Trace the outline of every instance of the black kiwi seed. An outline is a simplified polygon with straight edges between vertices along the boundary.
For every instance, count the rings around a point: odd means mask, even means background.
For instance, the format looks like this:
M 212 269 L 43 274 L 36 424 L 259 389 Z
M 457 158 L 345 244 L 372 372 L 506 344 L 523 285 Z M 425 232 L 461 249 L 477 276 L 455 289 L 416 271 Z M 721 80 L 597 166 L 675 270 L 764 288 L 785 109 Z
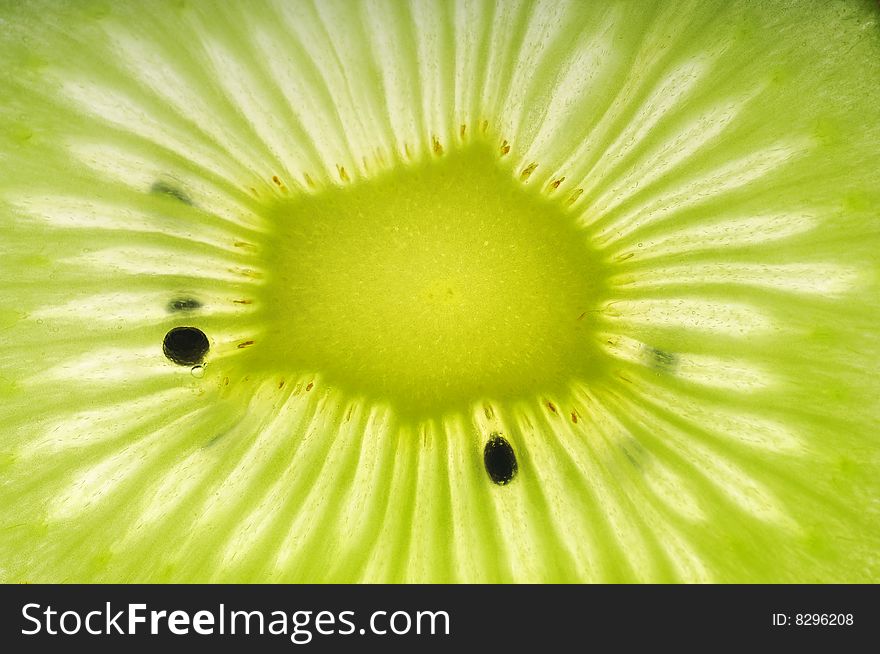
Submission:
M 173 312 L 183 312 L 192 311 L 200 308 L 202 305 L 199 301 L 193 298 L 177 298 L 168 303 L 168 311 Z
M 193 366 L 202 362 L 209 349 L 209 341 L 204 332 L 194 327 L 177 327 L 170 330 L 166 335 L 163 342 L 163 350 L 166 357 L 173 362 L 179 365 Z
M 677 358 L 674 354 L 655 348 L 654 347 L 651 351 L 652 362 L 655 368 L 664 369 L 668 369 L 674 366 Z
M 162 181 L 157 181 L 150 187 L 150 192 L 154 194 L 163 194 L 173 198 L 187 205 L 193 206 L 191 198 L 183 191 L 172 185 Z
M 516 474 L 518 469 L 515 452 L 509 442 L 499 434 L 492 434 L 484 449 L 484 465 L 490 478 L 495 484 L 504 485 L 510 482 Z

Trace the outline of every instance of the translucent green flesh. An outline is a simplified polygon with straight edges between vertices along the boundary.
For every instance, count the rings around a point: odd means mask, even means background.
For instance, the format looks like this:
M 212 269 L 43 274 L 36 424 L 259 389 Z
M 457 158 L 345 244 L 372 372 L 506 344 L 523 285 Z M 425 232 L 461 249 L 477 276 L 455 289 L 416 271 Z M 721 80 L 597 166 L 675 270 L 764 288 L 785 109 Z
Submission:
M 880 36 L 873 2 L 357 2 L 249 3 L 0 3 L 0 532 L 0 581 L 782 581 L 880 581 L 879 298 Z M 163 357 L 163 336 L 180 324 L 198 326 L 212 341 L 204 370 L 192 371 Z M 511 484 L 496 486 L 483 468 L 483 444 L 498 432 L 517 453 L 518 474 Z
M 467 408 L 486 399 L 505 401 L 558 393 L 574 381 L 587 381 L 603 374 L 603 364 L 593 333 L 601 283 L 597 253 L 589 247 L 588 234 L 578 228 L 560 206 L 523 187 L 483 143 L 366 182 L 282 202 L 269 213 L 275 231 L 267 236 L 264 260 L 266 283 L 261 298 L 263 329 L 241 361 L 242 368 L 286 374 L 312 370 L 350 393 L 392 405 L 397 413 L 424 417 Z

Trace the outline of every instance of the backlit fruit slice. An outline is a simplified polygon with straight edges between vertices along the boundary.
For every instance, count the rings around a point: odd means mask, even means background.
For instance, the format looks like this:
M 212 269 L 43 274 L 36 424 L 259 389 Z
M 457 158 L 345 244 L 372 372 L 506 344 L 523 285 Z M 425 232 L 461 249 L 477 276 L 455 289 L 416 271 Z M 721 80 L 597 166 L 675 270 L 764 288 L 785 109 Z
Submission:
M 879 581 L 880 540 L 880 341 L 880 186 L 880 12 L 874 2 L 537 2 L 425 1 L 2 3 L 0 16 L 0 581 L 801 582 Z

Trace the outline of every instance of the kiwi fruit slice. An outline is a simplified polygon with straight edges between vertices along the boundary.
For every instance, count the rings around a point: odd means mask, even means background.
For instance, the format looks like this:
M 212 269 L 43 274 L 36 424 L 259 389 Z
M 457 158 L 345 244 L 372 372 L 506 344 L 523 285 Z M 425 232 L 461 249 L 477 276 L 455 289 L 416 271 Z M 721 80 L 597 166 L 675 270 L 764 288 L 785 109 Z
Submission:
M 878 253 L 880 249 L 880 10 L 868 0 L 661 2 L 424 1 L 216 2 L 0 2 L 0 550 L 0 579 L 7 582 L 853 582 L 880 581 L 880 376 Z

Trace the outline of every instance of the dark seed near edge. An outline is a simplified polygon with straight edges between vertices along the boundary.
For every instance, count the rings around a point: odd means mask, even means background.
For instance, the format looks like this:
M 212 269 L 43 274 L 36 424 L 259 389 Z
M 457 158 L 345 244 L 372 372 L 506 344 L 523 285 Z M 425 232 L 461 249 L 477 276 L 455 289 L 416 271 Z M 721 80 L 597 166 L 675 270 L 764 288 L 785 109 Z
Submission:
M 165 182 L 159 181 L 153 184 L 150 189 L 151 193 L 159 195 L 165 195 L 175 199 L 187 205 L 192 206 L 193 203 L 190 197 L 183 191 Z
M 168 310 L 172 312 L 184 312 L 198 309 L 202 306 L 200 302 L 192 298 L 181 298 L 170 301 L 168 305 Z
M 177 327 L 170 330 L 166 335 L 163 342 L 163 350 L 166 357 L 176 364 L 186 366 L 194 366 L 202 362 L 210 347 L 207 336 L 200 329 L 193 327 Z
M 504 485 L 510 482 L 516 474 L 518 469 L 516 458 L 513 448 L 505 438 L 498 434 L 493 434 L 484 447 L 484 466 L 490 478 L 495 484 Z
M 676 362 L 676 356 L 673 354 L 657 348 L 652 348 L 651 354 L 653 365 L 658 368 L 665 369 L 671 368 Z

